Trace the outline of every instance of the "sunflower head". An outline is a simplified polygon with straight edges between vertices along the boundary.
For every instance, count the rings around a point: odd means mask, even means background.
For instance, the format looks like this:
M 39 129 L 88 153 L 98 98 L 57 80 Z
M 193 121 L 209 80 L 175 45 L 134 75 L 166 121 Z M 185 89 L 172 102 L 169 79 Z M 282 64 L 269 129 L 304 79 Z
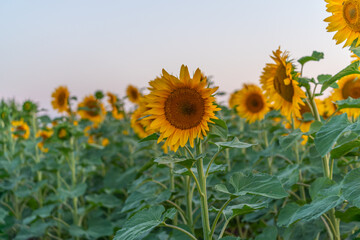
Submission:
M 269 109 L 266 99 L 262 91 L 258 86 L 251 84 L 244 84 L 244 87 L 238 92 L 234 98 L 234 104 L 237 106 L 236 109 L 239 116 L 246 119 L 250 124 L 258 120 L 262 120 L 265 116 Z
M 140 104 L 138 108 L 132 113 L 131 118 L 131 126 L 134 131 L 140 138 L 144 138 L 151 134 L 155 132 L 155 131 L 150 129 L 149 126 L 151 122 L 149 119 L 144 118 L 144 113 L 146 110 L 145 106 L 142 104 Z
M 112 106 L 116 105 L 116 104 L 118 100 L 116 95 L 110 92 L 107 92 L 108 99 L 108 103 Z
M 72 136 L 71 131 L 69 127 L 70 126 L 68 126 L 64 124 L 60 124 L 62 125 L 57 125 L 57 127 L 55 131 L 56 131 L 56 137 L 60 140 L 67 140 Z
M 262 87 L 265 91 L 265 94 L 269 102 L 274 108 L 276 110 L 280 110 L 281 114 L 289 119 L 294 115 L 295 116 L 300 117 L 300 105 L 304 105 L 302 98 L 306 97 L 305 93 L 301 89 L 298 85 L 297 79 L 298 73 L 295 72 L 292 63 L 287 61 L 288 56 L 288 52 L 283 52 L 279 49 L 275 51 L 271 57 L 274 61 L 274 63 L 268 63 L 263 70 L 260 80 Z
M 332 94 L 326 98 L 324 100 L 324 113 L 323 118 L 326 119 L 333 115 L 336 112 L 337 108 L 336 104 L 333 101 L 333 91 Z
M 293 119 L 294 121 L 295 128 L 299 128 L 302 132 L 308 132 L 310 129 L 311 124 L 313 123 L 312 112 L 310 107 L 306 102 L 303 106 L 302 104 L 300 108 L 301 117 L 296 117 Z M 319 109 L 319 106 L 318 107 Z
M 45 129 L 40 130 L 36 133 L 36 137 L 39 138 L 40 138 L 44 141 L 48 139 L 52 136 L 53 132 L 53 130 L 49 128 L 45 128 Z
M 338 83 L 339 88 L 335 89 L 334 90 L 333 94 L 331 95 L 331 99 L 333 102 L 346 99 L 349 97 L 351 97 L 355 99 L 360 98 L 360 74 L 354 74 L 343 77 L 339 81 L 338 79 L 337 85 Z M 349 114 L 348 115 L 348 116 L 357 118 L 360 114 L 358 109 L 354 108 L 344 108 L 346 109 L 341 109 L 340 112 Z
M 229 108 L 231 108 L 231 109 L 235 107 L 236 105 L 235 100 L 236 96 L 239 91 L 240 90 L 238 90 L 234 91 L 234 92 L 230 94 L 229 100 L 228 104 L 229 102 Z
M 101 90 L 97 90 L 94 95 L 95 97 L 95 98 L 100 100 L 104 98 L 104 94 Z
M 17 138 L 24 139 L 28 139 L 30 135 L 30 129 L 27 123 L 22 120 L 18 121 L 11 121 L 12 127 L 11 126 L 12 136 L 15 139 L 19 139 Z
M 328 22 L 327 30 L 330 32 L 336 32 L 333 38 L 336 42 L 337 45 L 345 41 L 344 47 L 349 46 L 356 40 L 357 40 L 355 45 L 356 47 L 360 45 L 360 41 L 358 40 L 360 32 L 360 0 L 327 0 L 327 11 L 331 13 L 332 15 L 323 21 Z
M 59 113 L 66 112 L 68 113 L 69 111 L 69 98 L 70 94 L 67 87 L 65 86 L 61 86 L 57 88 L 56 88 L 54 92 L 52 94 L 52 102 L 51 102 L 54 109 L 58 111 Z
M 126 93 L 129 100 L 134 103 L 138 103 L 140 99 L 141 95 L 139 91 L 135 86 L 131 85 L 129 85 L 126 90 Z
M 95 123 L 100 123 L 104 120 L 106 113 L 104 106 L 101 102 L 101 101 L 97 99 L 92 95 L 88 95 L 90 96 L 85 97 L 83 101 L 78 104 L 78 113 L 82 119 L 87 119 Z
M 24 112 L 32 112 L 36 111 L 37 108 L 35 104 L 31 101 L 28 100 L 24 102 L 22 108 Z
M 105 147 L 108 145 L 109 145 L 110 142 L 108 138 L 103 138 L 101 142 L 101 145 Z
M 42 141 L 38 143 L 37 142 L 37 146 L 40 150 L 41 151 L 45 153 L 46 153 L 50 150 L 44 146 L 46 144 Z
M 165 147 L 169 147 L 175 152 L 179 146 L 184 147 L 187 142 L 193 147 L 195 138 L 203 138 L 209 130 L 208 124 L 213 119 L 217 119 L 215 112 L 221 110 L 214 103 L 216 99 L 212 96 L 218 88 L 217 87 L 211 88 L 207 87 L 208 83 L 206 77 L 202 77 L 201 71 L 198 68 L 191 79 L 187 66 L 182 65 L 179 78 L 168 74 L 164 69 L 162 76 L 150 82 L 150 94 L 146 95 L 144 100 L 146 109 L 144 116 L 150 115 L 144 119 L 151 120 L 149 129 L 160 132 L 159 143 L 166 137 Z

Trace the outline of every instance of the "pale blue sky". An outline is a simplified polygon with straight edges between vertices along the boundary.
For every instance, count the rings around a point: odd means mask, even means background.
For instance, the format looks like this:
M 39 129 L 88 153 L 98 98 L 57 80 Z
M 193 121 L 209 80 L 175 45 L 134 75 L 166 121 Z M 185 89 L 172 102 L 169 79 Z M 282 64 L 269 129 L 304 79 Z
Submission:
M 148 81 L 161 74 L 161 69 L 165 68 L 168 72 L 178 75 L 181 64 L 186 64 L 192 72 L 198 67 L 208 75 L 212 75 L 221 91 L 230 92 L 241 87 L 243 83 L 250 82 L 257 83 L 263 67 L 270 61 L 269 54 L 280 45 L 291 53 L 291 57 L 296 59 L 302 56 L 311 54 L 313 50 L 324 51 L 325 59 L 318 63 L 312 63 L 305 67 L 305 75 L 312 76 L 323 73 L 334 74 L 350 63 L 350 53 L 332 40 L 333 33 L 326 32 L 326 23 L 322 20 L 330 15 L 325 10 L 325 2 L 321 0 L 285 0 L 229 1 L 225 0 L 209 1 L 173 1 L 165 0 L 121 1 L 67 0 L 58 1 L 38 0 L 1 0 L 0 8 L 0 98 L 15 98 L 20 101 L 30 98 L 49 110 L 52 92 L 58 85 L 67 85 L 72 94 L 80 98 L 99 89 L 106 91 L 110 90 L 121 96 L 125 96 L 125 89 L 128 84 L 133 84 L 139 87 L 146 87 Z

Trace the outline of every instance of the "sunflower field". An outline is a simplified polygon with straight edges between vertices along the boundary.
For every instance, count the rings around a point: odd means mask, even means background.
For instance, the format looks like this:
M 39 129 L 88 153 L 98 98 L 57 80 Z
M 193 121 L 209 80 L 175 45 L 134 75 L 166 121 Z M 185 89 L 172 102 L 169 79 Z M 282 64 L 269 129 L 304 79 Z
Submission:
M 169 74 L 165 69 L 144 88 L 130 85 L 123 94 L 99 91 L 78 100 L 65 85 L 53 90 L 51 103 L 57 117 L 46 115 L 35 102 L 28 100 L 21 104 L 14 101 L 0 101 L 0 239 L 32 240 L 37 239 L 190 240 L 355 240 L 360 238 L 360 46 L 360 0 L 326 0 L 329 14 L 327 31 L 335 32 L 334 40 L 350 48 L 353 59 L 346 68 L 334 75 L 306 76 L 306 66 L 324 58 L 324 53 L 315 51 L 298 59 L 289 59 L 289 52 L 279 48 L 273 51 L 259 76 L 259 84 L 246 83 L 227 97 L 227 104 L 220 104 L 216 96 L 222 96 L 221 83 L 211 80 L 199 69 L 191 73 L 186 65 L 181 65 L 179 75 Z

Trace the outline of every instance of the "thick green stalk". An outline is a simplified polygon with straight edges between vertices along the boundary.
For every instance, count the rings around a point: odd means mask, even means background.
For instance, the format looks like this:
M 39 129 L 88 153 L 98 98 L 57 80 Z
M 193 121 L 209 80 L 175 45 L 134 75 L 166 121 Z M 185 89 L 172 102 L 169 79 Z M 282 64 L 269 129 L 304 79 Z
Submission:
M 76 161 L 74 152 L 75 150 L 75 142 L 74 137 L 71 137 L 70 140 L 70 146 L 73 148 L 71 153 L 70 155 L 70 159 L 72 178 L 72 187 L 75 188 L 77 183 L 76 172 Z M 73 199 L 73 221 L 76 226 L 78 226 L 78 199 L 79 198 L 75 197 Z
M 206 179 L 203 164 L 203 158 L 199 158 L 196 164 L 197 166 L 200 190 L 199 192 L 200 194 L 200 202 L 202 218 L 203 232 L 204 236 L 204 240 L 210 240 L 210 227 L 209 218 L 208 205 L 207 198 Z M 197 144 L 197 153 L 199 156 L 202 152 L 201 144 L 200 139 Z
M 192 207 L 192 194 L 190 176 L 185 176 L 185 182 L 186 196 L 185 194 L 186 202 L 186 216 L 188 225 L 192 232 L 193 234 L 194 232 L 193 220 Z

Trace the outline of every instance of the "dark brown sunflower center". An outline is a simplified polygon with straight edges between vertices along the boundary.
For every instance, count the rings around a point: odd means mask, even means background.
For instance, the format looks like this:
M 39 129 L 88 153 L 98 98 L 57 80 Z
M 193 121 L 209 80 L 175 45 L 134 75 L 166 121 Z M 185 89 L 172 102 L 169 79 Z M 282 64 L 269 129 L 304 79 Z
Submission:
M 98 116 L 99 114 L 100 109 L 99 108 L 97 101 L 91 101 L 87 103 L 87 108 L 88 108 L 87 112 L 90 116 L 95 117 L 93 116 Z
M 342 89 L 342 94 L 344 99 L 346 99 L 349 97 L 351 97 L 355 99 L 360 98 L 360 80 L 356 77 L 353 78 L 355 79 L 347 81 L 344 85 Z
M 165 115 L 166 119 L 170 122 L 170 124 L 179 129 L 189 129 L 198 126 L 201 122 L 205 113 L 205 101 L 197 91 L 193 89 L 182 88 L 174 91 L 170 94 L 165 103 Z
M 16 129 L 16 134 L 14 135 L 19 136 L 23 136 L 24 135 L 26 131 L 24 126 L 20 125 L 22 126 L 17 126 Z
M 284 81 L 287 77 L 286 73 L 286 69 L 285 66 L 281 65 L 277 68 L 276 74 L 273 81 L 274 87 L 277 93 L 284 99 L 289 102 L 293 102 L 292 101 L 294 94 L 294 89 L 291 82 L 289 85 L 285 85 Z
M 360 14 L 359 16 L 360 8 L 360 2 L 357 0 L 348 0 L 343 2 L 343 17 L 345 20 L 348 26 L 353 30 L 357 32 L 360 32 Z
M 253 113 L 257 113 L 261 111 L 264 107 L 264 104 L 263 99 L 259 94 L 255 93 L 254 93 L 250 95 L 249 95 L 246 100 L 246 105 L 247 109 Z
M 61 92 L 58 96 L 58 104 L 61 106 L 65 105 L 66 97 L 66 96 L 65 92 Z
M 138 91 L 136 89 L 132 89 L 130 92 L 131 96 L 132 99 L 137 100 L 138 98 Z

